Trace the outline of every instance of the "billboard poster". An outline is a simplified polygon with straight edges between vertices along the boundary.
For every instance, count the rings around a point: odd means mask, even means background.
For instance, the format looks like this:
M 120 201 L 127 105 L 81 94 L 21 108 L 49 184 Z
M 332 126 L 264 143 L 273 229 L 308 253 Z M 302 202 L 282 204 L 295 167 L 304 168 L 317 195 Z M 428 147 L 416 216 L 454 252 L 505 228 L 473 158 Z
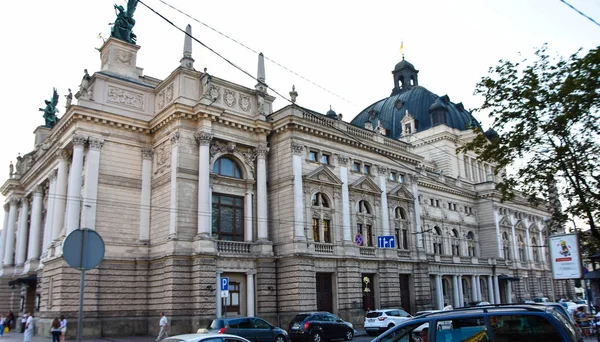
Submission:
M 582 279 L 582 269 L 577 234 L 568 234 L 566 235 L 558 235 L 550 237 L 550 252 L 553 274 L 554 279 Z

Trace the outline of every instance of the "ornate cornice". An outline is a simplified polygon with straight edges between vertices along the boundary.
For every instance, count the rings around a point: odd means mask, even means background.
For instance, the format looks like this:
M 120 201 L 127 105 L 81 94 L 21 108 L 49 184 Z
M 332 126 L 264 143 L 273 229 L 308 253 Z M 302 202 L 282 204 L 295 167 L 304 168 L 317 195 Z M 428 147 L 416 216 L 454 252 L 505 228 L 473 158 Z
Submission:
M 152 160 L 153 154 L 154 153 L 152 147 L 146 146 L 145 146 L 141 148 L 142 158 L 144 160 Z
M 205 132 L 198 132 L 194 134 L 194 138 L 195 137 L 197 143 L 202 146 L 209 146 L 213 138 L 212 134 Z

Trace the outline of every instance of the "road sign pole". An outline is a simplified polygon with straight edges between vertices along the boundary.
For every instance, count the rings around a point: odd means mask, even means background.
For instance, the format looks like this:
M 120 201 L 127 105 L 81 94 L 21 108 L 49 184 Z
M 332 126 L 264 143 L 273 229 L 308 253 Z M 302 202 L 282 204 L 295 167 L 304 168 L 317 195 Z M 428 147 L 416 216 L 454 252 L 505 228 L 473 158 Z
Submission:
M 81 342 L 83 327 L 83 304 L 84 300 L 85 278 L 85 261 L 86 239 L 87 231 L 84 229 L 81 234 L 82 238 L 81 246 L 82 244 L 81 253 L 81 272 L 80 289 L 79 312 L 78 321 L 77 342 Z

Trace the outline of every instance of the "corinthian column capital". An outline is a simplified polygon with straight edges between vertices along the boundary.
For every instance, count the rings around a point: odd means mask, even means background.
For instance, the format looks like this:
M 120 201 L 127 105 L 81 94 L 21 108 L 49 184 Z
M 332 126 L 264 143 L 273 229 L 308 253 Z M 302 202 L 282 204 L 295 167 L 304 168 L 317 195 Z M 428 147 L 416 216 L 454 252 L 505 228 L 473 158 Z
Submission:
M 202 146 L 209 146 L 213 138 L 212 134 L 205 132 L 198 132 L 194 134 L 194 136 L 198 144 Z

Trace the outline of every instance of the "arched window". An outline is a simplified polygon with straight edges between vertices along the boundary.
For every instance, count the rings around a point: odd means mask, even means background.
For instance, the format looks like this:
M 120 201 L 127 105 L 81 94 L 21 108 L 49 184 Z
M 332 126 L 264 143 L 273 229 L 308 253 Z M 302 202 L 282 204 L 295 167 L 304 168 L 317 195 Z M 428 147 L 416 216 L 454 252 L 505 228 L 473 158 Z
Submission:
M 507 260 L 511 259 L 510 256 L 510 242 L 509 237 L 507 232 L 503 232 L 502 234 L 503 252 L 505 260 Z
M 525 251 L 525 245 L 523 239 L 523 237 L 520 233 L 517 238 L 518 242 L 519 260 L 523 262 L 524 261 L 526 260 Z
M 474 233 L 471 231 L 469 231 L 466 235 L 468 252 L 468 256 L 473 257 L 475 257 L 475 248 Z
M 394 211 L 394 220 L 395 232 L 397 244 L 397 248 L 406 250 L 409 249 L 409 233 L 408 228 L 409 224 L 406 220 L 406 214 L 405 210 L 401 207 L 396 207 Z
M 313 240 L 316 242 L 332 243 L 331 234 L 331 212 L 328 197 L 324 193 L 316 193 L 312 196 L 313 226 Z
M 541 246 L 538 246 L 537 241 L 535 237 L 533 237 L 531 242 L 532 244 L 533 254 L 533 258 L 535 262 L 539 262 L 539 255 L 538 248 Z
M 371 205 L 365 200 L 360 200 L 357 205 L 357 233 L 362 235 L 363 241 L 362 245 L 372 247 L 374 238 L 373 233 L 373 227 L 374 217 L 371 215 L 372 213 Z
M 455 256 L 460 256 L 460 246 L 459 233 L 457 229 L 452 229 L 451 233 L 452 239 L 452 255 Z
M 439 255 L 443 254 L 442 245 L 442 241 L 441 237 L 442 233 L 441 229 L 437 226 L 434 226 L 433 231 L 433 236 L 434 234 L 433 241 L 433 250 L 434 254 L 439 254 Z
M 215 163 L 213 167 L 213 172 L 219 175 L 241 179 L 242 175 L 241 171 L 238 165 L 235 161 L 228 157 L 220 157 Z

